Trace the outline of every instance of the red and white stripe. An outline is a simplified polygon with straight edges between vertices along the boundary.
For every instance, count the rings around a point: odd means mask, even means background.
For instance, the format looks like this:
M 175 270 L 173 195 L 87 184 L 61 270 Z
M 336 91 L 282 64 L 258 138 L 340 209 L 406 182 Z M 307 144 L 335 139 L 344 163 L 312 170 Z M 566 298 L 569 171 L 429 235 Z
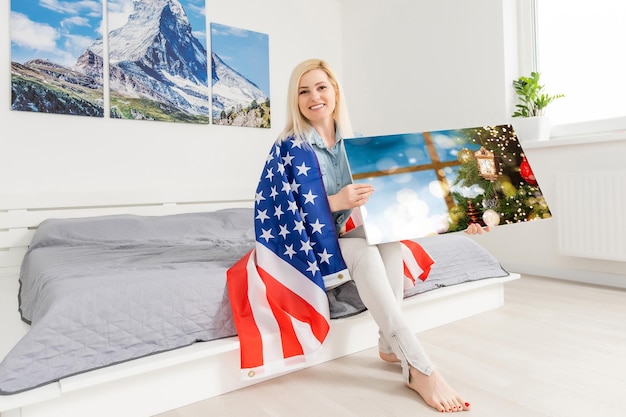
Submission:
M 328 298 L 324 290 L 261 244 L 254 249 L 227 271 L 229 298 L 239 303 L 233 310 L 234 318 L 242 348 L 241 353 L 241 367 L 246 376 L 251 377 L 284 371 L 304 362 L 304 357 L 320 348 L 330 329 Z

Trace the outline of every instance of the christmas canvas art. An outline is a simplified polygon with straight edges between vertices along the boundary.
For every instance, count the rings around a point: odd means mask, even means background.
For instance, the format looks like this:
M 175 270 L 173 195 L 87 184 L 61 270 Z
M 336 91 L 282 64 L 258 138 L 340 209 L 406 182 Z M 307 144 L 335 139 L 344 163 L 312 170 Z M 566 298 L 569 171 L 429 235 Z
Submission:
M 550 210 L 517 137 L 509 124 L 484 127 L 345 139 L 345 147 L 354 183 L 368 183 L 374 186 L 375 192 L 364 206 L 359 209 L 368 243 L 374 244 L 415 238 L 464 230 L 471 223 L 493 226 L 523 222 L 551 217 Z

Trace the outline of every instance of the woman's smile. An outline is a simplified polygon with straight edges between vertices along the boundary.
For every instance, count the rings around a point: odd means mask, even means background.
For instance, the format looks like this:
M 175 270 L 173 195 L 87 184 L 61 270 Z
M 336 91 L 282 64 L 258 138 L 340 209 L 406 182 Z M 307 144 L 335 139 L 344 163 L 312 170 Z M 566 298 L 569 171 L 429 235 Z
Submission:
M 323 122 L 332 123 L 336 102 L 336 92 L 326 73 L 320 69 L 314 69 L 302 75 L 299 85 L 298 92 L 298 102 L 300 111 L 305 118 L 313 124 Z

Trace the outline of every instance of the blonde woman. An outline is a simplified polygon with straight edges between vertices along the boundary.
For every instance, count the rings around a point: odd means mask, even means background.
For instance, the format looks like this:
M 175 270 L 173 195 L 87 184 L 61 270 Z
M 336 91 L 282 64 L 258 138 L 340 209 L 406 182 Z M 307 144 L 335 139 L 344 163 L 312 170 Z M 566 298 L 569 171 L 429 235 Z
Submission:
M 349 278 L 355 283 L 360 297 L 379 327 L 379 352 L 382 360 L 400 363 L 405 384 L 419 394 L 428 405 L 441 412 L 466 411 L 471 405 L 450 387 L 428 357 L 417 338 L 409 329 L 402 315 L 400 303 L 403 297 L 404 275 L 400 242 L 371 245 L 358 233 L 350 237 L 344 235 L 351 211 L 365 204 L 375 191 L 370 185 L 352 183 L 342 139 L 353 136 L 342 89 L 333 71 L 324 60 L 312 59 L 301 63 L 293 70 L 288 87 L 288 120 L 269 156 L 258 187 L 256 208 L 257 252 L 253 257 L 255 267 L 264 262 L 266 246 L 297 268 L 301 267 L 303 277 L 312 271 L 320 270 L 319 278 L 309 278 L 324 289 L 340 286 Z M 276 315 L 277 307 L 284 299 L 284 290 L 281 295 L 247 303 L 236 320 L 240 336 L 253 333 L 246 330 L 246 320 L 256 326 L 267 315 L 250 313 L 259 304 L 267 303 L 272 314 Z M 241 300 L 256 291 L 247 281 L 236 282 L 228 277 L 232 300 Z M 285 358 L 306 354 L 308 347 L 306 341 L 290 352 L 283 335 L 281 341 Z M 261 287 L 269 292 L 287 271 L 274 273 Z M 317 315 L 305 316 L 304 312 L 296 311 L 297 321 L 318 324 Z M 319 328 L 312 324 L 320 342 L 324 340 L 326 328 L 322 323 Z M 242 356 L 242 362 L 250 364 L 244 368 L 260 370 L 256 362 Z M 483 233 L 480 225 L 471 225 L 466 233 Z M 277 262 L 270 259 L 259 275 L 273 268 Z M 295 255 L 304 252 L 312 256 L 303 262 Z M 301 298 L 308 298 L 308 290 L 296 290 Z M 280 219 L 278 226 L 270 224 L 270 219 Z M 246 295 L 237 292 L 242 286 L 246 286 Z M 320 300 L 317 296 L 312 298 L 311 305 Z M 290 212 L 295 219 L 284 220 Z M 256 338 L 267 343 L 268 338 Z M 298 239 L 289 241 L 295 234 Z

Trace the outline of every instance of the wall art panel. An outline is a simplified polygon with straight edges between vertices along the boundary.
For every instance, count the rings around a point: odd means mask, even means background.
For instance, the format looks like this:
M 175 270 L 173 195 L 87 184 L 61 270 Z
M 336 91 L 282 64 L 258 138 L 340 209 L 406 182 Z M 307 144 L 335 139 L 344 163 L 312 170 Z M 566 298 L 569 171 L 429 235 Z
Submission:
M 205 6 L 204 0 L 108 0 L 108 38 L 110 113 L 112 118 L 197 123 L 209 123 L 210 119 Z M 88 48 L 97 56 L 103 56 L 103 41 L 99 40 Z
M 104 113 L 103 98 L 103 57 L 93 54 L 88 47 L 102 37 L 102 2 L 97 0 L 89 1 L 66 1 L 12 0 L 10 21 L 12 110 L 86 116 L 103 117 Z
M 213 124 L 265 128 L 271 128 L 270 111 L 269 70 L 269 37 L 265 34 L 215 23 L 211 23 L 211 47 Z

